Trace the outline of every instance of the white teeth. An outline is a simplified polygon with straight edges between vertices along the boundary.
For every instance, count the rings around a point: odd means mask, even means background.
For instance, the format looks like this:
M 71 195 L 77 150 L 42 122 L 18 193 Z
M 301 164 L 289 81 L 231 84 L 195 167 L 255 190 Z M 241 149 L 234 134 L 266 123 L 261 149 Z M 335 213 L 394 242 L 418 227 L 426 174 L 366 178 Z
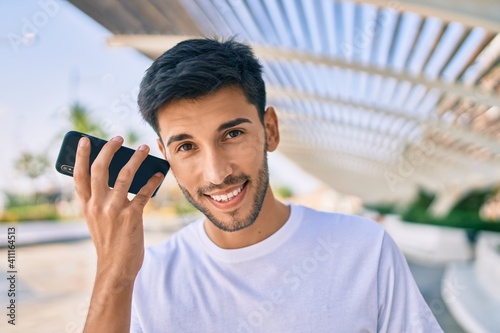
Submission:
M 242 185 L 241 187 L 233 191 L 226 194 L 220 195 L 210 196 L 212 199 L 221 202 L 226 202 L 230 200 L 236 196 L 242 191 L 243 187 Z

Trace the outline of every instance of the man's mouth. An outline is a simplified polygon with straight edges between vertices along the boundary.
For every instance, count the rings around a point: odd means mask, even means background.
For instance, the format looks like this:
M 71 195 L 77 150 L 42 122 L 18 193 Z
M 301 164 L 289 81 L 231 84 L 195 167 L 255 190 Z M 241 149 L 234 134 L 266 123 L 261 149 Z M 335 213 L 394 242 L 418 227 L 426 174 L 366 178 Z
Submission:
M 229 202 L 233 200 L 239 196 L 239 195 L 243 190 L 246 185 L 247 185 L 248 181 L 247 181 L 241 185 L 237 188 L 230 191 L 224 193 L 220 193 L 213 195 L 208 195 L 211 199 L 217 202 L 224 203 Z

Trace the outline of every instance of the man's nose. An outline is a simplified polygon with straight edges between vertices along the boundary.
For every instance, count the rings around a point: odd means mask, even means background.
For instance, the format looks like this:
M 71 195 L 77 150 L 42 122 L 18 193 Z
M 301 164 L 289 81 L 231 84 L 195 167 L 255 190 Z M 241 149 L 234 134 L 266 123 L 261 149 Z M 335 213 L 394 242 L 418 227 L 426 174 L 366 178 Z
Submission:
M 223 183 L 226 178 L 234 171 L 229 160 L 225 155 L 224 152 L 216 149 L 213 150 L 206 151 L 205 156 L 202 167 L 204 170 L 204 175 L 205 181 L 213 184 L 219 184 Z

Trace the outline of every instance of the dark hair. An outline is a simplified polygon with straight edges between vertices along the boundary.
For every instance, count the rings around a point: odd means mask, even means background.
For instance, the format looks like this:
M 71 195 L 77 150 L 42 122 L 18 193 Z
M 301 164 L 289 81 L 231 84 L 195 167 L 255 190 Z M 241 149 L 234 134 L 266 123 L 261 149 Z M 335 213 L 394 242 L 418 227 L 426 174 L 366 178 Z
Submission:
M 143 118 L 155 131 L 159 136 L 159 128 L 157 114 L 159 108 L 173 101 L 187 99 L 194 99 L 211 94 L 220 88 L 234 85 L 240 87 L 250 103 L 256 106 L 261 122 L 263 122 L 266 100 L 265 86 L 262 76 L 262 67 L 249 46 L 230 39 L 225 41 L 220 41 L 213 39 L 191 39 L 179 43 L 156 59 L 146 72 L 141 84 L 138 99 L 139 109 Z

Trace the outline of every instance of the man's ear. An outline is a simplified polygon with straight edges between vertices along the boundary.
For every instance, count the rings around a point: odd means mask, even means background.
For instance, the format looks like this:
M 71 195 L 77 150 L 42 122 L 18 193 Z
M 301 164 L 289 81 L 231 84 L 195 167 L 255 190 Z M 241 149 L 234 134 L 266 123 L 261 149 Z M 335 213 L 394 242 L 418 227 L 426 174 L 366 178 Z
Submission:
M 268 150 L 270 152 L 275 151 L 278 146 L 280 139 L 278 120 L 276 112 L 273 106 L 269 106 L 266 110 L 264 117 L 264 126 L 266 133 L 267 138 Z

